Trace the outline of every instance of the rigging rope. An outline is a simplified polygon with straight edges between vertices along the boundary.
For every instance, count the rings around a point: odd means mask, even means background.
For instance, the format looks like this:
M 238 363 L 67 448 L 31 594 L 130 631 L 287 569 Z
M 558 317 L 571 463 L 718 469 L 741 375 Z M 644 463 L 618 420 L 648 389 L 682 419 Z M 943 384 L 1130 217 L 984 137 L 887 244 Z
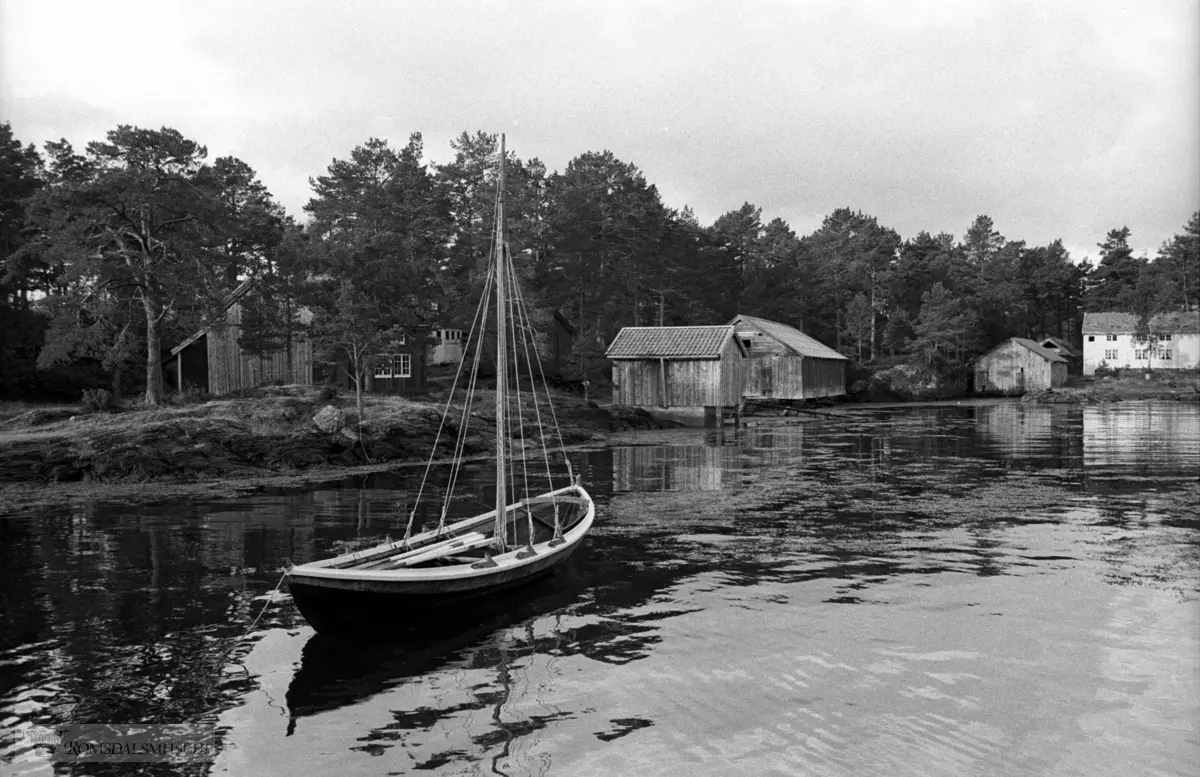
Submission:
M 534 399 L 533 406 L 541 445 L 547 480 L 547 490 L 554 491 L 553 477 L 549 461 L 548 449 L 545 443 L 546 433 L 540 409 L 540 404 L 533 379 L 532 366 L 529 373 L 532 387 L 531 393 Z M 532 365 L 533 361 L 529 351 L 529 342 L 533 339 L 536 354 L 536 343 L 532 324 L 529 319 L 527 310 L 523 301 L 520 297 L 518 288 L 517 298 L 518 302 L 518 311 L 521 316 L 523 331 L 529 333 L 529 338 L 523 341 L 526 363 Z M 546 401 L 550 401 L 548 393 Z
M 508 275 L 504 286 L 510 301 L 507 311 L 497 311 L 512 328 L 512 336 L 496 346 L 508 352 L 510 338 L 514 360 L 515 390 L 513 398 L 504 393 L 504 419 L 497 419 L 498 454 L 512 460 L 513 421 L 510 402 L 515 400 L 515 412 L 521 449 L 521 478 L 524 483 L 526 499 L 530 498 L 529 467 L 523 418 L 523 404 L 519 363 L 522 349 L 529 371 L 530 391 L 546 472 L 548 490 L 555 491 L 537 386 L 539 376 L 558 444 L 562 450 L 570 484 L 575 481 L 538 349 L 536 334 L 528 313 L 528 308 L 518 280 L 507 240 L 497 240 L 503 233 L 500 225 L 502 194 L 498 186 L 496 194 L 496 229 L 492 231 L 488 253 L 495 261 L 488 261 L 483 293 L 477 306 L 465 347 L 469 350 L 472 342 L 476 343 L 444 498 L 436 530 L 438 535 L 444 531 L 449 508 L 460 477 L 484 342 L 487 330 L 487 319 L 499 264 L 503 262 Z M 415 518 L 437 454 L 437 448 L 446 425 L 466 359 L 460 359 L 412 508 L 408 516 L 403 542 L 407 544 L 412 535 Z M 507 545 L 509 529 L 506 515 L 497 515 L 498 541 L 500 549 Z M 534 531 L 532 506 L 526 503 L 528 525 L 527 546 L 532 547 Z M 507 379 L 507 370 L 502 371 L 496 364 L 496 391 L 503 392 Z M 515 466 L 507 470 L 509 495 L 517 495 Z M 561 538 L 561 523 L 558 501 L 554 500 L 555 539 Z M 533 373 L 533 363 L 537 364 L 538 376 Z M 506 512 L 507 504 L 496 509 Z M 529 352 L 532 343 L 533 359 Z
M 490 302 L 490 290 L 480 316 L 480 328 L 479 343 L 472 358 L 471 375 L 467 389 L 459 425 L 459 430 L 455 445 L 446 492 L 442 507 L 438 528 L 439 535 L 444 526 L 445 520 L 462 468 L 462 461 L 470 424 L 471 410 L 473 406 L 478 377 L 483 338 L 483 333 L 486 328 L 486 317 Z M 485 285 L 490 289 L 493 273 L 490 266 Z M 474 336 L 475 322 L 472 323 L 472 335 L 468 339 L 468 346 Z
M 510 308 L 510 316 L 513 334 L 513 349 L 514 363 L 519 366 L 520 353 L 518 347 L 518 336 L 520 344 L 527 345 L 527 338 L 519 320 L 519 299 L 517 295 L 518 285 L 515 278 L 515 270 L 511 262 L 511 253 L 506 244 L 504 254 L 507 257 L 511 290 L 514 303 Z M 519 428 L 522 456 L 521 465 L 526 501 L 532 496 L 529 484 L 527 447 L 525 437 L 520 371 L 519 367 L 515 372 L 515 388 L 516 410 Z M 527 549 L 532 551 L 534 531 L 532 506 L 526 503 L 527 525 Z M 536 395 L 532 378 L 532 367 L 530 367 L 531 394 L 536 408 Z M 526 346 L 526 356 L 528 351 Z
M 543 387 L 559 447 L 563 452 L 564 461 L 568 472 L 569 485 L 574 485 L 575 479 L 570 460 L 566 453 L 565 447 L 549 387 L 542 364 L 536 340 L 533 340 L 533 346 L 538 372 Z M 561 539 L 561 524 L 557 500 L 554 505 L 555 521 L 555 539 Z M 527 319 L 527 306 L 519 287 L 516 296 L 517 303 L 526 313 Z M 553 490 L 552 482 L 549 489 Z
M 410 538 L 416 513 L 437 452 L 437 446 L 443 432 L 465 360 L 460 359 L 446 402 L 431 451 L 406 526 L 404 543 Z M 492 269 L 489 265 L 485 290 L 479 301 L 467 340 L 467 348 L 474 338 L 477 324 L 481 324 L 480 343 L 482 344 L 482 332 L 486 327 L 485 320 L 491 295 Z M 466 435 L 466 423 L 467 415 L 473 396 L 473 390 L 478 370 L 473 368 L 471 375 L 463 412 L 464 421 L 460 424 L 451 476 L 452 484 L 460 462 L 460 451 Z M 439 532 L 443 527 L 452 489 L 452 485 L 447 493 L 439 522 Z M 477 367 L 480 348 L 476 348 L 475 365 Z

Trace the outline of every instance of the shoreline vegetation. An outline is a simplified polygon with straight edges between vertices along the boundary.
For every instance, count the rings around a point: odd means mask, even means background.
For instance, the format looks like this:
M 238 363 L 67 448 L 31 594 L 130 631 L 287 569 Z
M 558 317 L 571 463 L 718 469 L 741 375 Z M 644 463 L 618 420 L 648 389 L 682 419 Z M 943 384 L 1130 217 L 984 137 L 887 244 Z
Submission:
M 457 433 L 452 421 L 437 435 L 447 397 L 444 390 L 424 397 L 370 396 L 364 400 L 364 420 L 357 422 L 353 396 L 330 396 L 318 386 L 268 386 L 244 392 L 245 396 L 208 400 L 180 396 L 168 407 L 118 409 L 114 412 L 87 412 L 82 405 L 40 405 L 16 403 L 0 407 L 0 516 L 47 505 L 99 501 L 142 503 L 187 496 L 216 498 L 275 488 L 288 488 L 425 464 L 437 438 L 437 460 L 449 459 Z M 1090 378 L 1073 377 L 1065 388 L 1028 393 L 1019 400 L 1028 403 L 1098 403 L 1140 400 L 1200 401 L 1200 374 L 1159 372 L 1149 375 Z M 572 393 L 558 392 L 555 402 L 563 449 L 575 449 L 606 445 L 627 437 L 623 432 L 667 429 L 642 409 L 597 404 Z M 484 401 L 473 415 L 480 423 L 470 423 L 464 455 L 486 457 L 495 447 L 494 433 L 489 434 L 488 404 Z M 841 417 L 858 409 L 926 405 L 931 403 L 845 403 L 808 413 Z M 533 411 L 530 407 L 524 426 L 527 438 L 536 433 Z M 961 404 L 962 397 L 941 400 L 933 404 Z M 756 416 L 753 424 L 773 423 L 770 417 Z

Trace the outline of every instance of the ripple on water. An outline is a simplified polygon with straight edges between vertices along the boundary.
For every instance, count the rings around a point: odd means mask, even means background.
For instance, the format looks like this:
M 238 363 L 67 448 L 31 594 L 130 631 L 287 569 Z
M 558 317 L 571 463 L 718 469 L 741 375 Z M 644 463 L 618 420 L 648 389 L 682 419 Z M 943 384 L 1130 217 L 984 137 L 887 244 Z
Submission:
M 279 567 L 403 531 L 396 504 L 409 504 L 416 484 L 402 471 L 291 494 L 261 494 L 233 503 L 176 503 L 129 510 L 108 505 L 6 521 L 1 546 L 0 765 L 37 770 L 36 758 L 19 731 L 60 722 L 203 719 L 220 723 L 224 748 L 213 774 L 677 774 L 948 775 L 1188 773 L 1200 760 L 1200 485 L 1200 407 L 1144 403 L 1106 409 L 1001 404 L 875 411 L 854 417 L 715 434 L 680 431 L 662 436 L 673 444 L 572 454 L 596 493 L 600 520 L 568 570 L 502 609 L 450 612 L 406 636 L 369 643 L 314 636 L 284 595 L 272 595 Z M 485 468 L 475 467 L 466 501 L 486 501 Z M 265 605 L 264 617 L 234 653 L 229 650 Z

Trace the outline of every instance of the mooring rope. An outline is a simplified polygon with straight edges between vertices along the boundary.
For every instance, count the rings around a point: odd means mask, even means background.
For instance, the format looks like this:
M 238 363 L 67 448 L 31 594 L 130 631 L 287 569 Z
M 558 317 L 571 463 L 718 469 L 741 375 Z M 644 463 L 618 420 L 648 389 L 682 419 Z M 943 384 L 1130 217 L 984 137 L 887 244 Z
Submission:
M 268 608 L 274 601 L 284 581 L 288 576 L 288 571 L 285 570 L 274 588 L 266 599 L 258 614 L 240 636 L 235 639 L 227 650 L 217 656 L 226 660 L 255 628 Z M 233 656 L 233 662 L 242 668 L 249 677 L 250 672 L 239 657 Z
M 259 621 L 265 613 L 266 609 L 275 601 L 275 596 L 288 576 L 288 571 L 285 570 L 274 588 L 268 596 L 258 614 L 247 629 L 239 639 L 239 642 L 251 633 Z

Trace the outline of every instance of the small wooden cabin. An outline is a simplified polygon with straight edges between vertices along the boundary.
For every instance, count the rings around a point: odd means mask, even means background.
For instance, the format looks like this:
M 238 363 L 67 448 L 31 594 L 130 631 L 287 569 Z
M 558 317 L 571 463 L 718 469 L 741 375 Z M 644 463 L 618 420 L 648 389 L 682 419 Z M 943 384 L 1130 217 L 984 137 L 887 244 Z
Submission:
M 243 303 L 253 286 L 253 280 L 247 280 L 230 294 L 223 304 L 223 323 L 205 326 L 171 349 L 169 358 L 164 362 L 165 382 L 181 391 L 187 388 L 196 388 L 213 395 L 219 395 L 276 381 L 292 384 L 309 384 L 313 382 L 313 344 L 299 331 L 289 347 L 262 354 L 251 354 L 244 351 L 240 342 L 243 326 Z M 311 313 L 301 310 L 301 318 L 311 318 Z
M 748 355 L 745 382 L 742 393 L 745 398 L 768 398 L 782 400 L 800 400 L 842 395 L 846 393 L 846 357 L 793 327 L 753 316 L 739 315 L 730 322 Z
M 974 378 L 975 393 L 988 394 L 1019 395 L 1031 390 L 1041 390 L 1061 387 L 1065 383 L 1067 372 L 1067 361 L 1060 353 L 1044 348 L 1036 342 L 1025 338 L 1014 337 L 1008 339 L 979 358 L 975 363 Z
M 378 394 L 407 394 L 420 393 L 427 390 L 428 349 L 425 345 L 412 345 L 407 337 L 395 352 L 377 357 L 373 367 L 367 368 L 363 388 L 363 392 Z M 326 379 L 328 383 L 348 392 L 353 392 L 355 387 L 348 364 L 344 359 L 336 365 L 334 374 Z
M 619 332 L 607 350 L 606 357 L 613 362 L 613 404 L 642 407 L 656 416 L 687 422 L 696 420 L 701 413 L 706 422 L 718 422 L 725 409 L 740 407 L 746 353 L 732 326 L 643 327 L 626 327 Z

